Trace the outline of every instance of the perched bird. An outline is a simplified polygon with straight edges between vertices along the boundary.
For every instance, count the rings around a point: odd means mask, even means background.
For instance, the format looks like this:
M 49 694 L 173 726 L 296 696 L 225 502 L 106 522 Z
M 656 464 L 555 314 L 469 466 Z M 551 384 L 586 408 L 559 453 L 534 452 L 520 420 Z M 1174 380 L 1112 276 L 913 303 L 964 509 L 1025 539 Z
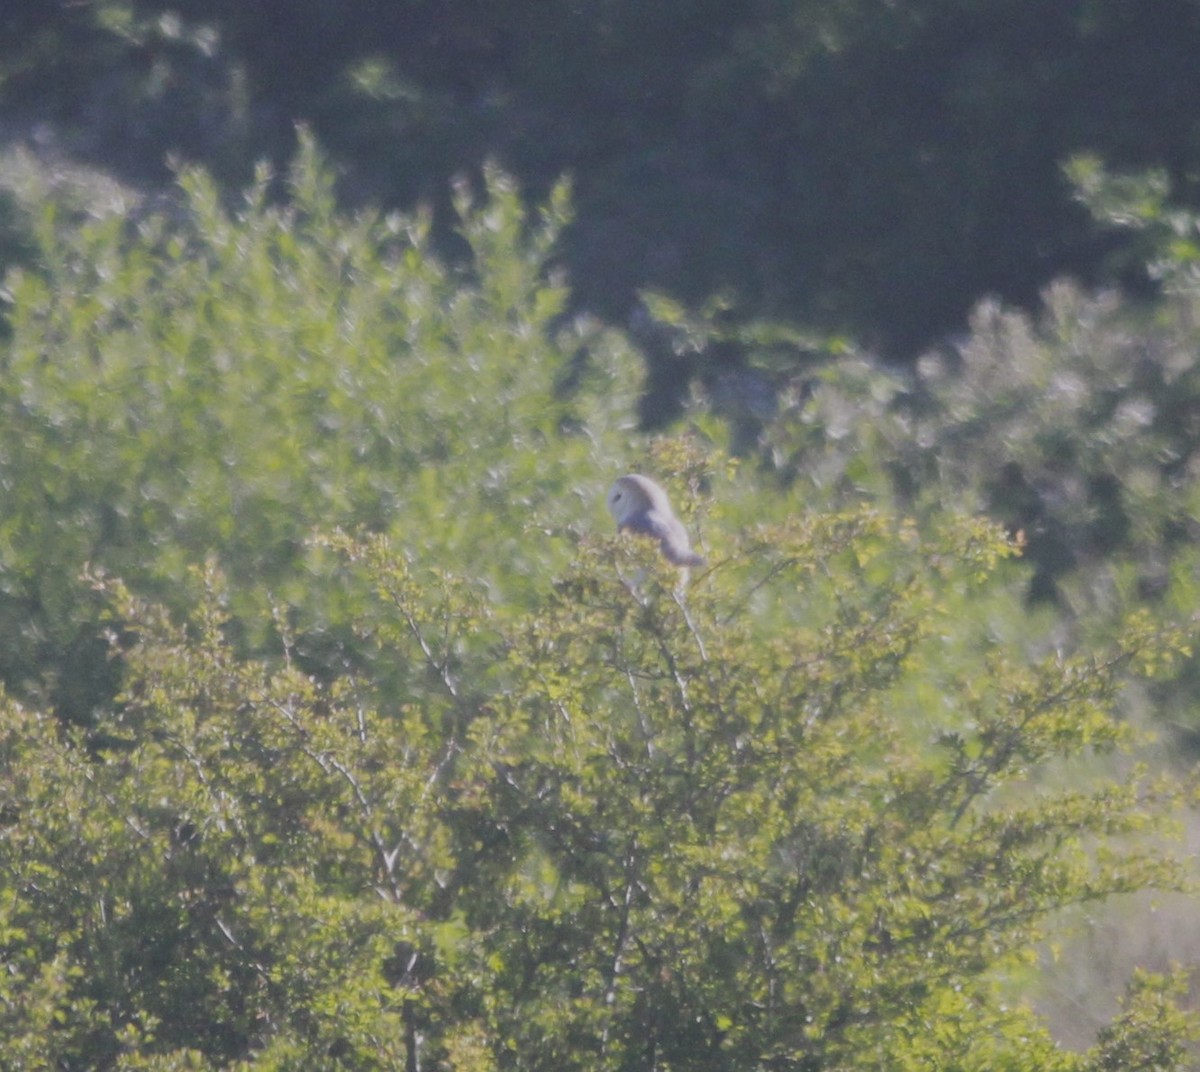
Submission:
M 658 540 L 663 554 L 672 564 L 683 567 L 703 565 L 705 560 L 691 550 L 688 534 L 673 512 L 665 491 L 654 481 L 642 475 L 632 474 L 618 478 L 607 495 L 607 507 L 617 523 L 618 532 L 626 530 Z

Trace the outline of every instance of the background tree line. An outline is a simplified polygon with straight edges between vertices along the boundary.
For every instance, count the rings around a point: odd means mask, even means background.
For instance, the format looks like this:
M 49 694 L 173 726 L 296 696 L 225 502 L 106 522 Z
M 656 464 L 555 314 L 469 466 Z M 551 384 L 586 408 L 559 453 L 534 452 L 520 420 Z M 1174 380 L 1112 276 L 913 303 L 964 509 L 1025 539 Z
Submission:
M 1114 167 L 1161 167 L 1185 205 L 1197 201 L 1200 10 L 1194 0 L 1159 0 L 1134 7 L 1116 0 L 1007 0 L 980 6 L 955 0 L 719 3 L 676 0 L 648 7 L 633 0 L 543 3 L 405 2 L 330 6 L 321 0 L 247 5 L 207 0 L 68 3 L 15 0 L 5 6 L 0 57 L 0 103 L 10 132 L 23 136 L 41 126 L 71 152 L 137 181 L 163 181 L 169 152 L 212 168 L 221 180 L 242 184 L 263 156 L 282 164 L 294 149 L 294 122 L 308 122 L 342 168 L 344 195 L 401 207 L 443 203 L 450 179 L 495 158 L 538 198 L 566 171 L 575 177 L 577 218 L 563 240 L 577 304 L 623 321 L 638 289 L 663 289 L 690 303 L 727 291 L 740 312 L 850 334 L 902 359 L 962 324 L 971 304 L 986 294 L 1029 305 L 1048 281 L 1064 272 L 1096 281 L 1108 273 L 1113 245 L 1091 227 L 1059 169 L 1073 154 L 1092 151 Z

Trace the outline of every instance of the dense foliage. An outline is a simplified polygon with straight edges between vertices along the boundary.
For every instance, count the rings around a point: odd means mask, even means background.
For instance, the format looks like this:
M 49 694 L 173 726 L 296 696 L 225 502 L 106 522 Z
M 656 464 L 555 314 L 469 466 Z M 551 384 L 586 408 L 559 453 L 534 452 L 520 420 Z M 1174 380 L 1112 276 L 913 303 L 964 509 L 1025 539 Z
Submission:
M 705 400 L 779 484 L 804 487 L 809 502 L 886 501 L 923 516 L 956 509 L 984 510 L 1022 542 L 1031 604 L 1052 606 L 1062 622 L 1060 644 L 1111 635 L 1130 610 L 1139 606 L 1166 620 L 1189 621 L 1200 599 L 1200 364 L 1200 273 L 1200 216 L 1172 201 L 1164 173 L 1115 174 L 1082 157 L 1071 167 L 1079 195 L 1101 222 L 1131 232 L 1139 261 L 1163 289 L 1156 301 L 1133 300 L 1112 288 L 1091 292 L 1066 279 L 1047 287 L 1036 311 L 1021 312 L 989 299 L 972 311 L 969 334 L 926 353 L 911 373 L 884 369 L 848 347 L 827 357 L 795 332 L 723 325 L 719 306 L 700 316 L 660 299 L 652 307 L 675 334 L 677 348 L 702 368 L 704 352 L 732 342 L 755 356 L 734 390 L 728 378 L 701 372 Z M 1172 689 L 1170 719 L 1195 730 L 1196 665 L 1188 664 Z M 797 354 L 804 354 L 808 366 L 797 371 Z
M 204 172 L 185 171 L 179 203 L 83 208 L 25 192 L 35 242 L 28 267 L 7 277 L 0 403 L 0 629 L 8 693 L 0 717 L 0 1045 L 13 1069 L 804 1070 L 935 1067 L 1120 1072 L 1185 1068 L 1192 1023 L 1177 1009 L 1185 978 L 1135 977 L 1124 1010 L 1085 1053 L 1061 1051 L 1016 993 L 1057 910 L 1143 889 L 1186 889 L 1190 874 L 1170 856 L 1167 822 L 1187 797 L 1172 776 L 1098 763 L 1137 743 L 1121 712 L 1129 682 L 1171 674 L 1191 643 L 1132 604 L 1110 606 L 1106 640 L 1077 636 L 1072 653 L 1026 612 L 1020 540 L 956 507 L 952 480 L 896 509 L 892 436 L 907 425 L 888 377 L 841 360 L 761 427 L 764 465 L 730 460 L 726 424 L 697 408 L 684 436 L 645 444 L 633 435 L 633 355 L 618 337 L 561 317 L 566 295 L 547 268 L 570 206 L 564 186 L 534 215 L 497 169 L 479 195 L 455 194 L 469 266 L 452 272 L 429 250 L 427 220 L 338 212 L 326 168 L 307 142 L 275 204 L 265 172 L 232 212 Z M 600 501 L 611 475 L 633 467 L 661 477 L 712 565 L 685 579 L 645 546 L 613 535 Z
M 980 523 L 952 523 L 927 537 L 885 515 L 864 510 L 737 532 L 716 515 L 708 529 L 718 564 L 684 592 L 649 550 L 591 537 L 529 613 L 489 604 L 476 579 L 453 576 L 396 552 L 384 537 L 330 541 L 377 593 L 361 613 L 363 640 L 395 667 L 385 696 L 374 679 L 347 674 L 323 686 L 288 658 L 242 659 L 228 641 L 228 591 L 210 569 L 195 613 L 181 624 L 103 579 L 128 677 L 101 749 L 10 703 L 3 719 L 4 1051 L 19 1068 L 252 1068 L 677 1069 L 1031 1068 L 1081 1070 L 1183 1068 L 1188 1030 L 1162 989 L 1149 984 L 1090 1054 L 1059 1052 L 1029 1013 L 1000 1000 L 995 971 L 1027 955 L 1053 909 L 1147 886 L 1175 888 L 1184 878 L 1159 847 L 1121 848 L 1113 836 L 1145 833 L 1177 790 L 1143 775 L 1083 789 L 1028 791 L 1032 768 L 1116 746 L 1127 734 L 1108 712 L 1124 667 L 1152 668 L 1172 645 L 1132 622 L 1121 647 L 1101 655 L 1023 665 L 962 613 L 969 601 L 1004 608 L 987 578 L 1011 548 Z
M 599 499 L 607 473 L 597 469 L 597 452 L 615 449 L 618 417 L 631 411 L 637 386 L 628 351 L 581 320 L 548 337 L 565 292 L 543 273 L 549 249 L 569 209 L 561 187 L 537 221 L 527 216 L 507 178 L 493 171 L 483 202 L 460 190 L 461 234 L 473 251 L 469 269 L 451 273 L 427 250 L 427 224 L 419 218 L 340 217 L 310 144 L 291 171 L 288 206 L 268 206 L 261 181 L 234 215 L 223 210 L 211 182 L 199 171 L 184 175 L 183 220 L 109 212 L 77 224 L 48 203 L 37 208 L 37 268 L 12 274 L 7 285 L 11 338 L 0 362 L 0 481 L 6 494 L 0 529 L 0 673 L 11 685 L 48 684 L 50 702 L 79 722 L 111 697 L 113 674 L 81 576 L 85 564 L 108 569 L 183 606 L 186 565 L 214 553 L 235 586 L 244 629 L 259 637 L 275 603 L 302 603 L 308 614 L 303 653 L 323 666 L 338 660 L 342 593 L 303 546 L 313 526 L 357 525 L 403 531 L 405 543 L 474 569 L 516 597 L 530 574 L 556 559 L 526 554 L 526 525 L 556 526 L 580 519 L 579 494 Z M 571 359 L 586 339 L 598 360 Z

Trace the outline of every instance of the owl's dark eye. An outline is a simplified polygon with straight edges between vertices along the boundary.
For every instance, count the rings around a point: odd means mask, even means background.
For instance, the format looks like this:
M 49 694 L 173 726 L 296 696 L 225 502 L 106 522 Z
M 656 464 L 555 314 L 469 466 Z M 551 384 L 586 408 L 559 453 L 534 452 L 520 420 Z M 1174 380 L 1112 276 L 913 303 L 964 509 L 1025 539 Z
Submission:
M 619 492 L 614 495 L 614 501 L 619 501 L 623 494 Z

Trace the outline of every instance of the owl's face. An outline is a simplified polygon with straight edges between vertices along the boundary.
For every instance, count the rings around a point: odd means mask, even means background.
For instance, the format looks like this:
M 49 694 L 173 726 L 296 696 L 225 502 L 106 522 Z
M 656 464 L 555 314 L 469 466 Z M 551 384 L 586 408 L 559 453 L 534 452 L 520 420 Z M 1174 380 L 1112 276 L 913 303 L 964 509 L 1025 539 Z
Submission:
M 619 527 L 652 506 L 651 497 L 638 481 L 629 475 L 618 479 L 609 490 L 607 498 L 607 507 Z

